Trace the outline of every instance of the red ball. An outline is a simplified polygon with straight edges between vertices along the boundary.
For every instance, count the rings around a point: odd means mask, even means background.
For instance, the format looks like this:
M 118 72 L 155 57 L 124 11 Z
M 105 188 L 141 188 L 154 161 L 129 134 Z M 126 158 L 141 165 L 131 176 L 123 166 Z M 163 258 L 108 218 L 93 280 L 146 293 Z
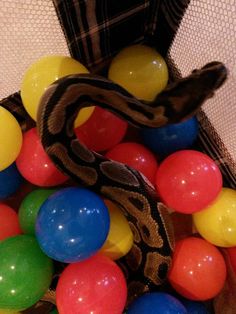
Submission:
M 176 211 L 188 214 L 196 212 L 203 209 L 216 199 L 222 188 L 222 175 L 216 163 L 209 157 L 207 155 L 197 151 L 191 150 L 182 150 L 170 155 L 162 162 L 157 171 L 156 182 L 156 187 L 159 194 L 164 203 L 171 208 Z
M 15 236 L 21 234 L 22 232 L 20 228 L 18 217 L 17 213 L 10 207 L 4 204 L 0 204 L 0 239 L 1 241 L 9 237 Z
M 121 143 L 116 146 L 106 153 L 106 157 L 113 160 L 123 163 L 139 171 L 154 185 L 155 183 L 155 179 L 158 165 L 154 154 L 150 151 L 144 146 L 140 144 L 136 143 L 126 142 L 128 143 Z
M 74 130 L 78 138 L 90 149 L 94 151 L 99 152 L 104 151 L 110 149 L 120 142 L 123 138 L 126 133 L 128 124 L 112 113 L 99 107 L 96 107 L 93 113 L 89 119 L 84 124 Z
M 230 247 L 232 248 L 228 248 L 227 250 L 230 260 L 232 267 L 236 275 L 236 247 Z
M 220 292 L 224 285 L 226 278 L 226 265 L 223 256 L 217 248 L 205 240 L 200 238 L 190 237 L 177 242 L 173 258 L 173 263 L 169 273 L 168 278 L 172 286 L 178 293 L 187 298 L 193 300 L 207 300 L 215 297 Z
M 36 128 L 32 128 L 24 134 L 23 140 L 23 144 L 19 155 L 16 161 L 17 168 L 23 177 L 31 183 L 36 185 L 45 187 L 54 186 L 64 183 L 68 178 L 57 169 L 44 150 L 37 132 Z
M 120 268 L 111 260 L 107 257 L 99 254 L 83 261 L 71 264 L 63 271 L 58 282 L 56 293 L 56 302 L 60 314 L 73 314 L 77 313 L 90 314 L 121 314 L 125 306 L 127 295 L 127 285 L 123 274 Z

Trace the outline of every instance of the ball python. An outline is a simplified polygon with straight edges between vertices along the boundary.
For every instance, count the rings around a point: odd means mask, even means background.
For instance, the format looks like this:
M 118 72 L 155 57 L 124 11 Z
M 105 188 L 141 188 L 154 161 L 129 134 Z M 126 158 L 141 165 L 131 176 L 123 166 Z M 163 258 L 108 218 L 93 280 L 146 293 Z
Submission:
M 112 112 L 137 127 L 159 127 L 171 123 L 177 123 L 195 114 L 205 100 L 213 96 L 215 91 L 222 85 L 227 76 L 226 66 L 219 62 L 212 62 L 207 64 L 199 70 L 195 70 L 188 76 L 168 85 L 151 103 L 143 102 L 137 99 L 123 88 L 106 78 L 92 74 L 84 74 L 70 75 L 58 80 L 48 87 L 41 99 L 37 116 L 37 128 L 44 148 L 49 157 L 64 174 L 68 175 L 80 184 L 111 200 L 120 206 L 128 220 L 134 235 L 134 243 L 130 252 L 120 262 L 128 278 L 129 293 L 133 296 L 155 288 L 162 283 L 166 277 L 171 264 L 171 255 L 174 248 L 174 240 L 172 224 L 166 207 L 160 200 L 153 187 L 144 176 L 137 171 L 126 165 L 107 159 L 103 156 L 91 151 L 82 144 L 75 135 L 73 125 L 78 112 L 81 108 L 94 105 L 99 106 Z

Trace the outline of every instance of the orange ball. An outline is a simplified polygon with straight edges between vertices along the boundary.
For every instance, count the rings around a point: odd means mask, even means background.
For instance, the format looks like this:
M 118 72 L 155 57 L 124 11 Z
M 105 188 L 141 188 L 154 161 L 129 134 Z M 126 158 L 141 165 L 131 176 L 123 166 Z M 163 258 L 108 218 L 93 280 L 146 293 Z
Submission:
M 175 251 L 173 257 L 173 263 L 168 276 L 170 283 L 177 292 L 188 299 L 201 301 L 213 298 L 220 292 L 224 285 L 226 277 L 226 265 L 223 256 L 217 248 L 205 240 L 203 239 L 192 237 L 187 238 L 177 242 Z

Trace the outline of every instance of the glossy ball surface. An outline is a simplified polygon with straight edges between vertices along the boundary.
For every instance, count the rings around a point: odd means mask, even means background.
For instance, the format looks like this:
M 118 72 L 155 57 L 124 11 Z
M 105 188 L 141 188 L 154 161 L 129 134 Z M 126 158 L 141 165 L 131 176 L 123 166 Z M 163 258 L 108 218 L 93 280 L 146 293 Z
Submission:
M 170 124 L 162 127 L 156 128 L 145 128 L 140 131 L 144 144 L 161 158 L 165 157 L 176 151 L 185 149 L 191 147 L 196 139 L 198 134 L 198 122 L 195 116 L 192 118 L 187 120 L 183 122 L 176 124 Z
M 6 199 L 8 197 L 15 193 L 23 182 L 23 179 L 18 170 L 15 163 L 13 163 L 8 167 L 0 172 L 0 200 Z
M 25 108 L 29 115 L 36 121 L 39 102 L 41 97 L 48 87 L 51 84 L 60 78 L 61 78 L 70 74 L 87 73 L 89 72 L 81 63 L 74 59 L 66 56 L 60 56 L 52 55 L 50 56 L 42 57 L 31 65 L 26 71 L 22 80 L 21 89 L 21 97 Z M 82 109 L 77 118 L 76 126 L 83 124 L 90 116 L 94 109 L 91 107 Z
M 26 180 L 35 185 L 43 187 L 49 187 L 58 185 L 63 183 L 69 178 L 61 173 L 56 167 L 50 159 L 44 150 L 37 132 L 36 128 L 33 128 L 28 131 L 24 133 L 22 149 L 16 161 L 17 168 L 21 174 Z
M 73 314 L 77 313 L 90 314 L 121 314 L 125 306 L 127 295 L 127 285 L 123 274 L 120 268 L 111 260 L 107 257 L 99 254 L 80 262 L 71 264 L 65 269 L 60 277 L 56 290 L 56 299 L 58 310 L 60 314 Z
M 16 159 L 20 152 L 22 144 L 22 132 L 19 124 L 14 116 L 7 110 L 1 106 L 0 107 L 0 144 L 1 142 L 0 151 L 0 171 L 1 171 L 9 167 Z
M 222 188 L 222 175 L 216 163 L 209 157 L 207 155 L 197 151 L 191 150 L 181 150 L 170 155 L 161 163 L 157 171 L 156 182 L 156 188 L 161 198 L 166 205 L 178 212 L 189 214 L 202 210 L 216 199 Z
M 67 263 L 71 263 L 83 260 L 91 256 L 101 248 L 105 241 L 109 231 L 110 221 L 108 209 L 102 199 L 96 194 L 86 189 L 74 187 L 60 189 L 52 195 L 44 202 L 39 211 L 36 223 L 36 234 L 39 244 L 46 255 L 56 260 Z
M 12 236 L 15 236 L 22 233 L 19 222 L 18 216 L 16 212 L 10 207 L 2 203 L 0 203 L 0 241 Z
M 109 68 L 108 77 L 112 80 L 120 85 L 140 100 L 151 101 L 166 87 L 168 80 L 168 69 L 165 61 L 161 55 L 153 48 L 143 45 L 132 45 L 134 46 L 127 47 L 120 51 L 113 59 Z
M 200 234 L 204 238 L 208 241 L 217 246 L 224 247 L 231 247 L 236 246 L 236 190 L 231 189 L 227 188 L 223 188 L 219 195 L 212 204 L 211 204 L 203 210 L 194 214 L 193 219 L 195 226 Z
M 112 202 L 108 200 L 103 200 L 108 208 L 110 217 L 110 227 L 108 235 L 106 240 L 100 251 L 102 253 L 113 260 L 116 260 L 124 256 L 128 253 L 131 248 L 133 244 L 133 233 L 130 228 L 129 224 L 126 218 L 118 206 Z
M 176 291 L 187 299 L 201 301 L 207 300 L 215 297 L 220 292 L 224 285 L 226 278 L 226 265 L 223 256 L 217 248 L 203 239 L 193 237 L 189 237 L 177 242 L 173 257 L 173 263 L 168 276 L 169 281 Z
M 181 302 L 177 299 L 169 294 L 165 293 L 154 292 L 152 293 L 147 293 L 143 295 L 135 300 L 133 302 L 128 309 L 127 314 L 187 314 L 187 311 Z
M 52 279 L 52 275 L 53 271 L 52 262 L 40 249 L 37 242 L 34 237 L 27 235 L 19 235 L 17 236 L 8 238 L 0 243 L 0 261 L 1 259 L 0 268 L 0 308 L 23 310 L 35 304 L 45 293 L 49 287 Z
M 35 227 L 37 215 L 39 210 L 41 206 L 48 197 L 55 192 L 57 191 L 53 189 L 37 189 L 26 195 L 26 196 L 22 201 L 20 205 L 19 212 L 18 211 L 20 225 L 25 234 L 28 234 L 35 235 Z
M 156 174 L 158 166 L 157 161 L 153 153 L 144 146 L 138 143 L 130 142 L 124 142 L 126 143 L 121 143 L 117 145 L 107 152 L 105 156 L 110 159 L 123 163 L 131 167 L 140 172 L 154 185 L 155 183 Z
M 99 107 L 96 107 L 92 115 L 86 123 L 79 127 L 75 129 L 75 133 L 79 140 L 83 143 L 91 150 L 97 152 L 101 152 L 110 149 L 116 145 L 122 140 L 126 133 L 128 125 L 127 122 L 122 120 L 114 114 L 110 112 Z

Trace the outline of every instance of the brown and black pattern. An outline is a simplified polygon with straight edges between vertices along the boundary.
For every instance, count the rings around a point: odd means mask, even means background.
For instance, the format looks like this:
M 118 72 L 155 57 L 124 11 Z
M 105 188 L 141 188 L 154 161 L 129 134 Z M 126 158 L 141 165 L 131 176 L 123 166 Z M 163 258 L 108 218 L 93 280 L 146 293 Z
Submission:
M 60 170 L 74 179 L 79 183 L 92 189 L 96 192 L 117 203 L 123 210 L 134 232 L 134 245 L 128 255 L 119 261 L 128 277 L 129 287 L 141 293 L 162 283 L 166 276 L 171 263 L 171 256 L 173 249 L 173 233 L 170 219 L 167 210 L 158 198 L 154 189 L 140 173 L 125 165 L 106 159 L 102 156 L 88 150 L 84 145 L 80 144 L 73 131 L 73 120 L 82 107 L 90 105 L 100 106 L 113 112 L 129 122 L 137 126 L 156 127 L 170 123 L 180 121 L 194 114 L 206 99 L 213 96 L 214 92 L 222 85 L 226 78 L 228 72 L 221 62 L 214 62 L 169 86 L 163 92 L 159 94 L 153 102 L 146 104 L 138 100 L 118 85 L 103 77 L 90 74 L 71 75 L 61 79 L 51 85 L 42 98 L 38 112 L 37 123 L 38 130 L 45 150 Z

